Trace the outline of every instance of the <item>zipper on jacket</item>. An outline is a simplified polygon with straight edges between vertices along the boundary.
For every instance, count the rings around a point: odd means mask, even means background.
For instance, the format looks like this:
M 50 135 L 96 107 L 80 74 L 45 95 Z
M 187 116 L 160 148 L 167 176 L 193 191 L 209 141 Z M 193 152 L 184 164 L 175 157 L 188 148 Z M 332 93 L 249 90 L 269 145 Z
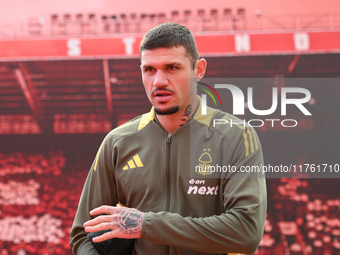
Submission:
M 167 145 L 167 158 L 166 169 L 167 187 L 167 196 L 166 207 L 166 211 L 169 211 L 170 207 L 170 153 L 171 141 L 172 135 L 168 133 L 166 141 Z
M 170 134 L 168 134 L 167 137 L 167 142 L 168 144 L 172 141 L 171 140 L 172 135 Z
M 171 141 L 172 135 L 168 133 L 166 141 L 167 145 L 167 158 L 166 169 L 167 187 L 167 196 L 166 207 L 166 211 L 169 211 L 170 207 L 170 157 Z M 170 247 L 168 246 L 166 246 L 166 254 L 168 255 L 170 252 Z

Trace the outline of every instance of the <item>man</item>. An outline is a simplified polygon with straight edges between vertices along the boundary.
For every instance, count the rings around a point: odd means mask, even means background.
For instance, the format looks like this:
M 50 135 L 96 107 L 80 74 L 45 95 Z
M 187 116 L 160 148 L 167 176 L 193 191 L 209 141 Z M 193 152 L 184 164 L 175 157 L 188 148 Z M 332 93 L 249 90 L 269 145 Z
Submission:
M 213 119 L 229 119 L 238 120 L 234 116 L 208 107 L 206 115 L 202 115 L 200 99 L 197 95 L 196 84 L 204 76 L 207 64 L 205 59 L 199 57 L 193 34 L 185 27 L 175 23 L 164 23 L 150 30 L 143 38 L 140 47 L 142 78 L 146 93 L 153 106 L 152 110 L 111 131 L 104 140 L 99 149 L 86 181 L 71 232 L 71 244 L 74 254 L 96 254 L 93 245 L 87 237 L 87 233 L 111 230 L 92 239 L 94 245 L 113 238 L 134 239 L 133 254 L 201 254 L 254 253 L 262 237 L 266 211 L 266 191 L 265 180 L 262 175 L 234 172 L 212 173 L 208 168 L 214 164 L 225 166 L 235 166 L 239 171 L 241 166 L 261 165 L 263 161 L 260 144 L 253 129 L 237 125 L 221 125 L 214 127 Z

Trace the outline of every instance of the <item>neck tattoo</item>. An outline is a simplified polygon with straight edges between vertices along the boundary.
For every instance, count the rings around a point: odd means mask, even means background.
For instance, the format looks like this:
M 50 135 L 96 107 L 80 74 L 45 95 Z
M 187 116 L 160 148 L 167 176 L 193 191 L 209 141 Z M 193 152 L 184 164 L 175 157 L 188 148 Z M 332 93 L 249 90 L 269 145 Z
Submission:
M 180 120 L 184 122 L 184 123 L 179 126 L 182 126 L 190 120 L 190 116 L 192 111 L 191 106 L 192 105 L 188 105 L 185 110 L 183 115 L 182 115 Z

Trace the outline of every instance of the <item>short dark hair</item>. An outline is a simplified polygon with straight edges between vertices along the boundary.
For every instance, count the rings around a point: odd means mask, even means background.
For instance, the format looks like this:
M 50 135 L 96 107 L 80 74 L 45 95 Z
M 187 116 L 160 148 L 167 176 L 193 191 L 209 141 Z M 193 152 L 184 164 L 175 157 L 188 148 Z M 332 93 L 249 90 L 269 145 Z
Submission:
M 140 57 L 143 50 L 151 50 L 159 48 L 167 48 L 178 47 L 183 46 L 186 50 L 188 56 L 191 61 L 193 69 L 195 67 L 195 63 L 199 58 L 196 42 L 194 37 L 190 30 L 186 27 L 180 24 L 176 23 L 172 23 L 163 23 L 153 28 L 146 33 L 143 38 L 140 44 Z

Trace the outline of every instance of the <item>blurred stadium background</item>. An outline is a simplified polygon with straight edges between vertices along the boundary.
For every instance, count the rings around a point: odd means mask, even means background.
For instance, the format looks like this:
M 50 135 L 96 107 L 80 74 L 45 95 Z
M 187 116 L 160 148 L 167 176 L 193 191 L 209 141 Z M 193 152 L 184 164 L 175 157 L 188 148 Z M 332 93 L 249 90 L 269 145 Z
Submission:
M 150 105 L 146 98 L 141 80 L 138 46 L 144 32 L 159 23 L 170 21 L 178 22 L 187 26 L 195 33 L 200 54 L 208 60 L 207 78 L 273 78 L 273 86 L 283 87 L 290 78 L 328 79 L 324 87 L 311 88 L 313 117 L 297 116 L 299 127 L 288 131 L 279 127 L 257 129 L 263 148 L 266 162 L 274 164 L 339 163 L 340 97 L 340 85 L 337 79 L 340 75 L 340 3 L 335 0 L 315 1 L 267 0 L 221 1 L 160 1 L 153 3 L 108 0 L 86 1 L 0 0 L 0 239 L 0 255 L 11 254 L 25 255 L 42 254 L 72 254 L 69 245 L 69 232 L 86 175 L 102 139 L 113 128 L 142 113 L 149 111 Z M 271 178 L 267 180 L 268 190 L 268 211 L 263 240 L 255 254 L 328 255 L 340 254 L 339 180 L 335 178 L 307 178 L 298 175 L 297 178 Z M 262 91 L 255 102 L 259 109 L 267 109 L 271 102 L 271 95 Z

